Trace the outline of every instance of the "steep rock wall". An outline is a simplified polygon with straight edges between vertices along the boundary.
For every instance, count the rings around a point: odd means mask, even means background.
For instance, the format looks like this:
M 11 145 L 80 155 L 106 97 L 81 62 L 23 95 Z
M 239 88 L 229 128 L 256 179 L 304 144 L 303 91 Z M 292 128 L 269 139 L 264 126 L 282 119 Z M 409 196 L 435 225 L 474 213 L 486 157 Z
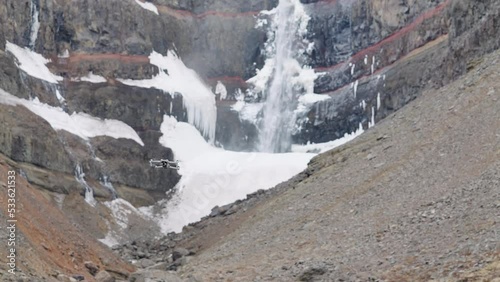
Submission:
M 158 154 L 171 157 L 173 152 L 158 150 L 159 127 L 165 114 L 173 115 L 183 121 L 187 120 L 181 96 L 172 97 L 158 90 L 131 87 L 121 84 L 116 78 L 140 79 L 149 78 L 158 73 L 158 69 L 149 63 L 148 55 L 154 50 L 163 54 L 174 48 L 187 66 L 193 69 L 213 88 L 221 80 L 228 89 L 229 99 L 218 102 L 217 142 L 229 149 L 252 150 L 258 133 L 254 125 L 240 120 L 231 109 L 235 91 L 248 88 L 246 82 L 264 62 L 261 51 L 266 40 L 265 32 L 254 29 L 259 11 L 277 6 L 277 1 L 256 0 L 248 1 L 226 1 L 159 0 L 151 1 L 158 11 L 158 15 L 141 7 L 134 1 L 103 1 L 5 0 L 0 7 L 0 14 L 13 16 L 0 17 L 0 87 L 21 98 L 37 97 L 43 102 L 56 106 L 60 105 L 54 94 L 55 88 L 30 77 L 17 69 L 12 56 L 4 51 L 6 39 L 23 47 L 30 44 L 33 23 L 32 10 L 38 9 L 40 25 L 34 50 L 53 60 L 48 68 L 65 79 L 57 87 L 66 100 L 65 110 L 85 112 L 97 117 L 124 121 L 138 133 L 147 145 L 132 155 L 138 159 L 133 168 Z M 302 1 L 311 17 L 308 37 L 315 45 L 307 63 L 321 74 L 315 83 L 315 92 L 331 96 L 329 100 L 315 104 L 309 113 L 301 131 L 293 137 L 297 143 L 330 141 L 356 129 L 360 123 L 365 127 L 380 120 L 418 96 L 424 88 L 445 84 L 474 66 L 474 57 L 498 48 L 498 4 L 494 1 L 437 0 L 433 1 L 359 0 Z M 163 175 L 164 183 L 154 181 L 155 174 L 139 180 L 125 177 L 134 169 L 114 164 L 108 172 L 119 185 L 161 193 L 174 187 L 179 176 L 174 174 Z M 57 155 L 79 155 L 69 164 L 41 163 L 44 168 L 67 173 L 72 171 L 76 163 L 84 164 L 89 176 L 98 181 L 102 167 L 84 154 L 75 154 L 70 147 L 59 146 Z M 96 84 L 72 81 L 72 78 L 85 76 L 90 72 L 103 76 L 107 81 Z M 115 149 L 110 155 L 110 163 L 135 162 L 125 153 Z M 104 142 L 91 142 L 99 151 Z M 6 147 L 1 151 L 12 157 L 13 153 Z M 67 51 L 69 56 L 60 58 Z
M 327 11 L 326 5 L 336 5 L 334 16 L 322 11 L 310 23 L 318 31 L 311 34 L 323 34 L 329 24 L 337 29 L 334 33 L 342 35 L 329 42 L 322 40 L 333 36 L 311 36 L 317 43 L 311 62 L 318 72 L 322 73 L 315 83 L 315 92 L 332 96 L 330 100 L 316 104 L 308 115 L 309 121 L 303 124 L 303 131 L 294 137 L 297 142 L 323 142 L 341 137 L 346 133 L 356 130 L 360 123 L 366 128 L 372 123 L 372 118 L 376 122 L 405 105 L 416 97 L 427 87 L 437 87 L 446 84 L 474 67 L 476 58 L 500 47 L 498 31 L 499 4 L 492 1 L 472 1 L 451 0 L 447 1 L 412 1 L 396 3 L 389 1 L 321 1 L 310 6 L 311 10 Z M 351 17 L 351 25 L 346 24 Z

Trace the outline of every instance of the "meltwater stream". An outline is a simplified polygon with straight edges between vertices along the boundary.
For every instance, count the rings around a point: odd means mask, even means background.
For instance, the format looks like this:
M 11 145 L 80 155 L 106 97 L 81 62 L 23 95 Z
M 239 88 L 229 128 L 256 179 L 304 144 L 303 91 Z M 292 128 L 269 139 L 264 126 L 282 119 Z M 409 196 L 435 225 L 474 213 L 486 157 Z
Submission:
M 263 117 L 259 124 L 260 137 L 258 150 L 262 152 L 282 153 L 290 151 L 291 145 L 291 133 L 296 121 L 295 113 L 300 95 L 313 92 L 315 75 L 313 70 L 303 65 L 305 55 L 313 45 L 305 39 L 307 32 L 307 26 L 310 19 L 299 0 L 280 0 L 278 6 L 268 13 L 272 18 L 270 26 L 268 26 L 268 39 L 265 52 L 267 59 L 264 66 L 255 77 L 248 81 L 255 85 L 266 79 L 266 88 L 257 90 L 265 100 L 263 110 Z

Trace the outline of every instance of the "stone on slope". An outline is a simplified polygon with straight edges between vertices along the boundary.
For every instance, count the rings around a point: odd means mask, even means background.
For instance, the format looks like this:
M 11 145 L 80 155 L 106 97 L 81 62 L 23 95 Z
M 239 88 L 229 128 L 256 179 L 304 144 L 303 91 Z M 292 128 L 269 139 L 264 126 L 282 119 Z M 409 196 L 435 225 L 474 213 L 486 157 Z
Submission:
M 130 282 L 157 282 L 161 281 L 176 282 L 182 282 L 182 279 L 180 278 L 175 274 L 174 273 L 160 270 L 142 270 L 137 272 L 130 274 L 132 275 L 128 278 Z
M 95 277 L 96 281 L 99 282 L 115 282 L 115 279 L 109 272 L 105 271 L 100 271 Z

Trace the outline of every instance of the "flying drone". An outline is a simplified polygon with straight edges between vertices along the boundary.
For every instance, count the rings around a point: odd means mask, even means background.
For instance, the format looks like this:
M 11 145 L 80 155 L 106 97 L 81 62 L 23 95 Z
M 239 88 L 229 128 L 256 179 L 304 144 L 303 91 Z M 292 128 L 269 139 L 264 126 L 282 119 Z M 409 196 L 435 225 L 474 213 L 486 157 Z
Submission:
M 177 161 L 171 161 L 167 159 L 151 159 L 149 162 L 151 167 L 153 167 L 157 169 L 163 168 L 166 169 L 172 169 L 179 170 L 180 168 L 178 159 Z

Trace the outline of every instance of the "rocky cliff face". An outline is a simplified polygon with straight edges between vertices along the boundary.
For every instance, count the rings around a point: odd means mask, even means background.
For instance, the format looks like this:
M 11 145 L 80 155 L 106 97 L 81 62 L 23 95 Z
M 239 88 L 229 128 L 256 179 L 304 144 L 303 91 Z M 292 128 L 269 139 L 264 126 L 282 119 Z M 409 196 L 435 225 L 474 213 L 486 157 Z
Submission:
M 277 1 L 256 0 L 239 3 L 232 1 L 174 1 L 160 0 L 145 3 L 141 1 L 99 1 L 7 0 L 0 7 L 0 14 L 11 16 L 1 18 L 0 41 L 28 47 L 52 60 L 49 69 L 65 79 L 57 86 L 34 78 L 19 70 L 12 55 L 5 51 L 5 44 L 0 44 L 0 87 L 20 98 L 36 98 L 55 107 L 61 105 L 54 92 L 59 91 L 65 100 L 64 109 L 69 112 L 84 112 L 99 118 L 120 120 L 131 126 L 144 141 L 145 147 L 128 144 L 123 140 L 92 140 L 88 143 L 69 142 L 65 136 L 51 131 L 47 124 L 27 114 L 19 118 L 9 110 L 2 111 L 2 117 L 9 125 L 2 135 L 2 152 L 15 160 L 37 165 L 50 170 L 71 174 L 77 164 L 82 164 L 88 176 L 97 181 L 106 176 L 113 182 L 130 188 L 149 191 L 155 197 L 172 188 L 179 179 L 175 172 L 152 172 L 142 169 L 144 160 L 158 155 L 172 157 L 172 152 L 158 146 L 159 128 L 165 114 L 174 115 L 180 120 L 187 120 L 181 96 L 169 96 L 159 90 L 125 86 L 116 79 L 146 79 L 158 74 L 158 68 L 150 64 L 148 56 L 153 50 L 163 54 L 174 48 L 187 66 L 192 68 L 212 87 L 221 80 L 228 88 L 229 100 L 218 102 L 217 142 L 228 148 L 243 150 L 253 148 L 257 134 L 256 126 L 242 121 L 230 108 L 237 89 L 246 90 L 246 82 L 263 63 L 262 49 L 266 38 L 265 32 L 255 28 L 258 12 L 277 6 Z M 308 37 L 315 45 L 307 61 L 320 75 L 315 84 L 315 92 L 329 95 L 332 99 L 316 103 L 294 139 L 299 143 L 328 141 L 353 131 L 361 125 L 366 128 L 412 100 L 426 87 L 439 86 L 474 67 L 474 58 L 499 46 L 497 34 L 499 7 L 494 1 L 469 1 L 451 0 L 421 1 L 362 0 L 356 1 L 340 0 L 336 1 L 302 1 L 311 17 Z M 106 79 L 96 83 L 73 80 L 90 72 Z M 135 201 L 132 196 L 131 202 L 151 203 L 154 199 Z M 145 177 L 129 177 L 132 172 Z M 47 131 L 43 140 L 36 137 Z M 140 5 L 149 5 L 146 10 Z
M 365 128 L 371 123 L 377 122 L 415 98 L 426 88 L 441 86 L 474 67 L 476 58 L 498 47 L 500 43 L 497 36 L 492 35 L 497 32 L 499 7 L 497 3 L 491 2 L 461 1 L 340 1 L 332 2 L 320 1 L 310 5 L 313 17 L 311 21 L 312 31 L 311 38 L 316 44 L 310 63 L 319 71 L 325 73 L 316 80 L 315 92 L 329 94 L 332 99 L 319 103 L 309 114 L 309 121 L 304 124 L 304 131 L 294 136 L 298 142 L 322 142 L 336 138 L 353 131 L 362 123 Z M 334 5 L 335 14 L 329 13 L 326 7 Z
M 188 120 L 182 96 L 152 88 L 142 88 L 124 85 L 119 79 L 150 79 L 161 72 L 148 58 L 153 50 L 164 55 L 170 50 L 175 50 L 186 66 L 196 71 L 203 81 L 214 89 L 219 80 L 227 87 L 228 97 L 216 96 L 218 116 L 215 143 L 234 150 L 253 150 L 258 132 L 254 124 L 241 120 L 231 107 L 235 102 L 235 94 L 248 88 L 247 82 L 264 64 L 263 48 L 267 39 L 264 31 L 255 28 L 260 11 L 272 9 L 279 0 L 257 0 L 243 1 L 221 0 L 200 1 L 190 0 L 114 0 L 100 1 L 78 0 L 5 0 L 0 3 L 0 89 L 25 100 L 37 98 L 40 102 L 59 107 L 67 113 L 82 112 L 96 118 L 122 121 L 136 131 L 145 146 L 124 138 L 98 137 L 85 140 L 65 131 L 53 129 L 49 123 L 21 105 L 0 104 L 0 151 L 23 175 L 31 185 L 43 188 L 53 199 L 62 199 L 61 209 L 69 214 L 73 221 L 92 230 L 94 236 L 101 237 L 116 225 L 105 212 L 82 208 L 86 188 L 81 178 L 92 188 L 96 199 L 104 201 L 119 197 L 127 200 L 136 206 L 144 206 L 166 197 L 181 177 L 174 171 L 148 169 L 147 160 L 155 157 L 173 158 L 175 153 L 159 144 L 160 128 L 164 114 L 172 115 L 182 122 Z M 315 83 L 314 92 L 331 98 L 313 105 L 301 128 L 293 137 L 296 143 L 323 142 L 338 138 L 361 127 L 367 128 L 416 98 L 425 88 L 442 86 L 476 67 L 484 54 L 500 47 L 500 4 L 495 0 L 428 0 L 301 0 L 310 16 L 307 38 L 315 44 L 306 62 L 320 74 Z M 7 41 L 34 51 L 51 60 L 47 67 L 63 79 L 56 84 L 38 79 L 21 70 L 12 53 L 5 50 Z M 98 82 L 81 80 L 90 73 L 99 76 Z M 81 168 L 85 175 L 75 176 L 77 167 Z
M 88 177 L 98 180 L 107 175 L 112 182 L 136 189 L 143 189 L 151 192 L 156 196 L 172 188 L 180 177 L 174 172 L 149 172 L 140 168 L 148 158 L 161 156 L 171 158 L 172 152 L 158 146 L 159 128 L 165 114 L 174 115 L 180 120 L 187 120 L 181 96 L 172 97 L 158 90 L 124 86 L 115 79 L 142 79 L 149 78 L 158 73 L 157 67 L 149 64 L 148 56 L 153 50 L 164 54 L 171 49 L 175 49 L 186 65 L 193 68 L 213 86 L 220 79 L 235 77 L 236 86 L 255 72 L 254 63 L 261 61 L 259 48 L 264 40 L 264 33 L 255 29 L 255 16 L 259 11 L 271 8 L 277 2 L 260 0 L 241 3 L 218 1 L 198 3 L 191 1 L 154 1 L 158 14 L 143 8 L 135 1 L 72 1 L 32 0 L 26 1 L 6 1 L 0 7 L 0 13 L 11 17 L 2 17 L 0 32 L 0 56 L 2 67 L 0 87 L 8 92 L 21 98 L 37 97 L 40 101 L 55 106 L 60 106 L 55 94 L 58 90 L 65 99 L 64 107 L 67 112 L 84 112 L 96 117 L 123 121 L 137 131 L 146 144 L 143 149 L 119 140 L 98 141 L 93 139 L 88 145 L 67 141 L 65 137 L 56 134 L 43 140 L 37 138 L 43 130 L 52 131 L 39 125 L 28 127 L 18 134 L 5 133 L 2 152 L 17 160 L 39 165 L 50 170 L 71 173 L 77 164 L 82 163 Z M 34 78 L 17 69 L 12 55 L 4 51 L 6 40 L 21 46 L 27 46 L 53 61 L 49 66 L 52 72 L 65 78 L 59 87 Z M 107 78 L 103 83 L 75 82 L 73 78 L 83 77 L 90 72 Z M 236 115 L 230 115 L 228 125 L 220 124 L 221 136 L 227 135 L 226 126 L 238 127 Z M 47 150 L 51 152 L 56 160 L 40 160 L 32 155 Z M 32 136 L 40 145 L 31 146 L 25 136 Z M 21 128 L 20 120 L 8 125 Z M 105 166 L 93 158 L 93 154 L 105 162 Z M 148 175 L 144 177 L 133 177 L 129 175 Z M 36 40 L 31 37 L 35 28 Z M 65 161 L 58 161 L 60 156 L 64 156 Z M 136 148 L 131 153 L 129 146 Z M 229 90 L 236 88 L 228 85 Z

